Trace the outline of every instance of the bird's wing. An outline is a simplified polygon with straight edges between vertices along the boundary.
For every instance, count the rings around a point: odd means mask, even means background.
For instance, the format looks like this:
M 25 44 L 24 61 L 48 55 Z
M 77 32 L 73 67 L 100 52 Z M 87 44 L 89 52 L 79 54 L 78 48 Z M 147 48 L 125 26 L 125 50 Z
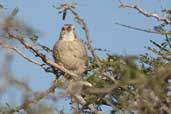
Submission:
M 83 43 L 83 41 L 82 43 L 79 39 L 75 39 L 75 43 L 74 41 L 75 45 L 76 52 L 77 50 L 79 54 L 78 55 L 76 54 L 75 56 L 82 59 L 86 59 L 87 58 L 87 54 L 85 46 Z M 79 46 L 79 50 L 78 48 Z

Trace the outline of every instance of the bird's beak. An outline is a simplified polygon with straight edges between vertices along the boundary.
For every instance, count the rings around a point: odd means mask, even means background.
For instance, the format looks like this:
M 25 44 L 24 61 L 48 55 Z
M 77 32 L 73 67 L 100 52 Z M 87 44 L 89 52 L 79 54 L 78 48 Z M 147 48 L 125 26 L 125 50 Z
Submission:
M 68 26 L 67 29 L 68 33 L 69 32 L 72 30 L 72 26 Z

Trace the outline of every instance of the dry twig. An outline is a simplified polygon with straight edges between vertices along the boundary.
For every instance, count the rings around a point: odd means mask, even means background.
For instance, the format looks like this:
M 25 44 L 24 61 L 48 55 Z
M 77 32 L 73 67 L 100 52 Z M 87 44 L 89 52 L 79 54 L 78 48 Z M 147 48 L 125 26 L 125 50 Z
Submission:
M 0 88 L 0 94 L 3 94 L 4 91 L 7 90 L 7 89 L 10 85 L 11 79 L 10 74 L 11 76 L 11 72 L 10 65 L 12 60 L 12 56 L 9 50 L 6 49 L 5 51 L 5 55 L 4 62 L 3 61 L 1 68 L 2 66 L 1 70 L 2 68 L 2 76 L 4 79 L 4 83 Z
M 0 40 L 0 45 L 5 48 L 10 49 L 14 51 L 22 57 L 30 62 L 31 62 L 39 66 L 42 66 L 40 63 L 33 59 L 23 54 L 20 50 L 15 47 L 10 46 L 8 45 L 4 42 Z
M 140 13 L 147 17 L 152 17 L 158 20 L 159 21 L 161 21 L 167 24 L 171 24 L 171 19 L 167 17 L 162 17 L 160 16 L 156 13 L 152 13 L 148 12 L 142 8 L 140 8 L 140 7 L 136 5 L 132 5 L 125 3 L 124 4 L 121 0 L 120 3 L 121 4 L 120 7 L 127 8 L 131 8 L 136 10 Z
M 144 32 L 157 34 L 164 35 L 170 35 L 171 33 L 171 32 L 160 31 L 160 32 L 152 30 L 148 30 L 144 29 L 131 26 L 119 23 L 116 23 L 117 25 L 125 27 L 131 29 Z

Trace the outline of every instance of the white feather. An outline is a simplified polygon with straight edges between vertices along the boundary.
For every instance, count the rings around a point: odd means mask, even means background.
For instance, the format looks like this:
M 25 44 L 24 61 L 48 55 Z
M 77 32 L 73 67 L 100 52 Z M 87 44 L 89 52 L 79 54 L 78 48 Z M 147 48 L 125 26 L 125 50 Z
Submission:
M 70 32 L 66 32 L 63 36 L 63 40 L 68 41 L 73 41 L 75 38 L 74 32 L 72 31 L 68 31 Z

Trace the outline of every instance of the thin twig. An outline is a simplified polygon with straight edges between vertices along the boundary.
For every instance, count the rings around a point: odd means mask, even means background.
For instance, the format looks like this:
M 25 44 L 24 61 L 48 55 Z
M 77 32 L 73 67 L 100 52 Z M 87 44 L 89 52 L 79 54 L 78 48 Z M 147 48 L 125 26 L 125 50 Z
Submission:
M 111 81 L 113 82 L 111 83 L 117 84 L 117 82 L 113 77 L 115 76 L 109 75 L 106 73 L 104 73 L 101 75 L 107 78 Z
M 167 24 L 171 24 L 171 19 L 166 17 L 162 17 L 160 16 L 156 13 L 152 13 L 148 12 L 142 8 L 140 8 L 140 7 L 136 5 L 132 5 L 130 4 L 124 3 L 120 1 L 120 5 L 121 3 L 120 7 L 127 8 L 131 8 L 136 10 L 140 13 L 147 17 L 152 17 L 158 20 L 159 21 L 165 22 Z
M 171 48 L 171 40 L 169 38 L 167 34 L 165 35 L 166 39 L 166 40 L 170 48 Z
M 171 32 L 166 32 L 162 31 L 164 32 L 159 32 L 151 30 L 142 29 L 140 28 L 134 27 L 127 25 L 119 23 L 114 23 L 116 24 L 120 26 L 121 26 L 135 30 L 144 32 L 157 34 L 164 35 L 170 35 L 171 33 Z
M 85 34 L 87 42 L 87 46 L 90 51 L 95 59 L 97 60 L 95 61 L 99 61 L 97 56 L 94 50 L 91 45 L 91 42 L 88 28 L 86 24 L 83 19 L 81 19 L 77 13 L 78 12 L 76 12 L 72 9 L 70 9 L 70 10 L 74 16 L 75 18 L 75 20 L 76 18 L 79 24 L 85 32 Z
M 5 82 L 0 88 L 0 94 L 3 94 L 5 90 L 8 90 L 6 89 L 10 86 L 11 82 L 10 84 L 11 79 L 11 75 L 10 77 L 11 73 L 10 65 L 12 61 L 12 56 L 9 50 L 6 49 L 5 52 L 5 57 L 1 67 L 2 67 L 2 77 L 3 77 Z
M 6 44 L 0 40 L 0 44 L 2 47 L 10 49 L 14 51 L 22 57 L 30 62 L 31 62 L 39 66 L 45 68 L 41 65 L 43 64 L 41 64 L 35 60 L 29 57 L 24 54 L 18 49 L 15 47 L 10 46 Z

